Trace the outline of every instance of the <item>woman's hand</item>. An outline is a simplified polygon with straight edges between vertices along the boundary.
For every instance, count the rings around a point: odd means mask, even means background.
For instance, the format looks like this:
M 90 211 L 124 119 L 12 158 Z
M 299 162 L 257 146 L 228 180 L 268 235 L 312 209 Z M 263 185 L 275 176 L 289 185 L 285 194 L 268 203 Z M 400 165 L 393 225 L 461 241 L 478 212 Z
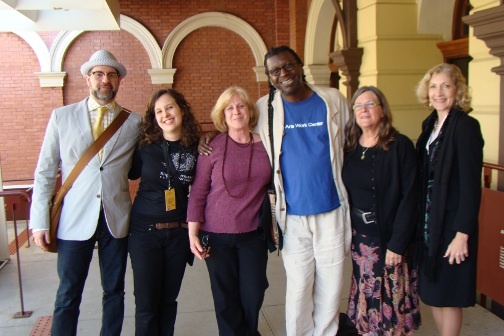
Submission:
M 201 136 L 200 139 L 198 147 L 198 153 L 201 155 L 210 155 L 212 151 L 212 147 L 208 146 L 209 142 L 218 134 L 215 132 L 207 132 L 207 133 Z
M 191 251 L 198 259 L 203 260 L 203 259 L 208 257 L 209 255 L 209 249 L 202 247 L 200 240 L 198 236 L 198 235 L 200 224 L 199 222 L 189 222 L 188 224 L 189 230 L 188 228 L 189 235 L 190 247 Z
M 392 267 L 401 263 L 402 261 L 402 255 L 398 254 L 395 253 L 387 249 L 385 258 L 385 262 L 386 266 L 388 266 Z
M 449 258 L 448 262 L 452 265 L 454 261 L 458 264 L 466 260 L 464 259 L 469 256 L 468 251 L 468 235 L 461 232 L 457 232 L 454 238 L 447 248 L 446 252 L 443 257 L 445 258 Z

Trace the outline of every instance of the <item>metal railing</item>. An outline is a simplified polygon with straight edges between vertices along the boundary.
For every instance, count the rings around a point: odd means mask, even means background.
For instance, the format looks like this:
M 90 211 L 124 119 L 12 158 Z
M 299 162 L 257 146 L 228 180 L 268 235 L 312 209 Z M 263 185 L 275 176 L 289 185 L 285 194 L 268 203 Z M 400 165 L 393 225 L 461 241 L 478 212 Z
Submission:
M 484 188 L 490 188 L 492 180 L 492 170 L 495 170 L 504 172 L 504 166 L 485 162 L 483 164 Z

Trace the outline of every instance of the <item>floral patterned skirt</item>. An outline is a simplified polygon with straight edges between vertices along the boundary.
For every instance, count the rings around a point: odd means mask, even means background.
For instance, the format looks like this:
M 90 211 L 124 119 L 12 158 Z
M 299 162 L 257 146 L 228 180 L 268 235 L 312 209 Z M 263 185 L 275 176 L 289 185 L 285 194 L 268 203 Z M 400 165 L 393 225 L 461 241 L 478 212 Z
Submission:
M 401 264 L 393 266 L 386 266 L 383 259 L 386 251 L 382 251 L 378 244 L 379 240 L 378 236 L 358 234 L 354 228 L 352 240 L 352 257 L 353 271 L 348 309 L 347 313 L 361 335 L 414 335 L 414 330 L 419 328 L 421 320 L 419 306 L 417 269 L 410 269 L 409 264 L 403 260 Z

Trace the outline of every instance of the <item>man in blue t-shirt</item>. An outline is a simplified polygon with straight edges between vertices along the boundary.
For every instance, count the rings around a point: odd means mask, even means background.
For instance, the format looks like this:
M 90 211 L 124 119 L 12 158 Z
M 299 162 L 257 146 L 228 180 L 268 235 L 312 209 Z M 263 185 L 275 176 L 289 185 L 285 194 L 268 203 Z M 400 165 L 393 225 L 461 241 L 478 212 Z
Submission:
M 286 325 L 287 335 L 336 335 L 338 328 L 339 309 L 343 280 L 343 267 L 345 256 L 350 250 L 351 234 L 347 194 L 341 178 L 341 170 L 343 161 L 344 127 L 348 119 L 349 111 L 345 98 L 337 89 L 308 85 L 304 79 L 303 64 L 298 55 L 289 47 L 281 46 L 268 50 L 264 63 L 270 84 L 270 94 L 258 100 L 259 121 L 255 131 L 260 134 L 271 161 L 274 165 L 274 182 L 277 195 L 276 216 L 283 235 L 282 256 L 287 277 L 286 304 Z M 272 122 L 273 150 L 269 136 L 268 122 Z M 267 111 L 272 111 L 270 119 Z

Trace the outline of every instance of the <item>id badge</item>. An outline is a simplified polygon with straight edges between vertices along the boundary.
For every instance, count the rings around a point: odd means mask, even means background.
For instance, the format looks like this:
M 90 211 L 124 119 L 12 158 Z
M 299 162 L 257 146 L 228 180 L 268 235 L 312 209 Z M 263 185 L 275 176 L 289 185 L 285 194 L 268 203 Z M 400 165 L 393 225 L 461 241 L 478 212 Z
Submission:
M 166 211 L 169 211 L 177 209 L 176 208 L 176 207 L 175 189 L 171 188 L 167 190 L 165 190 L 165 201 Z

